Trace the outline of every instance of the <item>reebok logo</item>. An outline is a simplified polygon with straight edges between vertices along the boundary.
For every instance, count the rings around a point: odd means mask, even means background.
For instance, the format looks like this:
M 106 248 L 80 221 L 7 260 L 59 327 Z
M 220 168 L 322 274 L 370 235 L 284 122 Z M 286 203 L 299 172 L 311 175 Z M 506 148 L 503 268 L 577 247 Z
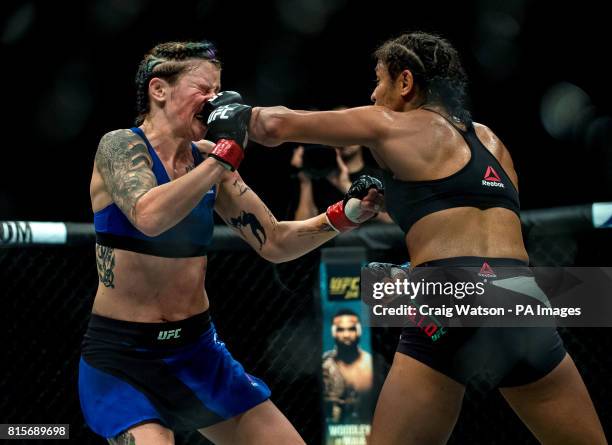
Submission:
M 494 272 L 492 268 L 489 266 L 487 262 L 484 262 L 482 266 L 478 275 L 482 277 L 492 278 L 497 276 Z
M 157 338 L 159 340 L 166 340 L 174 338 L 179 338 L 180 336 L 180 332 L 182 328 L 179 328 L 174 330 L 160 331 Z
M 482 185 L 492 187 L 498 187 L 505 188 L 504 184 L 501 181 L 500 177 L 496 171 L 490 166 L 488 166 L 482 181 Z
M 501 180 L 499 176 L 495 170 L 490 166 L 488 166 L 485 174 L 484 177 L 485 180 L 497 182 L 501 182 Z

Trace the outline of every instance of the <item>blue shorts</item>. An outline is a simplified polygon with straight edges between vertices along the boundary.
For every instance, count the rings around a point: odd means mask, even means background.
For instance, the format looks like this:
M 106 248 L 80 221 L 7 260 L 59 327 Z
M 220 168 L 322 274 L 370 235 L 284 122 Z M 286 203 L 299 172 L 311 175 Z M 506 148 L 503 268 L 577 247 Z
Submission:
M 270 397 L 270 390 L 262 381 L 246 373 L 244 369 L 231 355 L 218 337 L 207 311 L 182 321 L 166 323 L 140 323 L 123 321 L 92 315 L 83 343 L 79 372 L 79 397 L 85 420 L 93 431 L 106 438 L 115 437 L 131 427 L 148 422 L 156 422 L 176 431 L 190 431 L 209 426 L 240 414 L 265 401 Z

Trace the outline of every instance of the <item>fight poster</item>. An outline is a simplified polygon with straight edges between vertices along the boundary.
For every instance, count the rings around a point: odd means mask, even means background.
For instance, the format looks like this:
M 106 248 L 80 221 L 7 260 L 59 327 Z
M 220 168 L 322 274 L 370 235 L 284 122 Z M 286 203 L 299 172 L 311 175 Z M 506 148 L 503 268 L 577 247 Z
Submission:
M 375 402 L 373 390 L 373 370 L 371 340 L 367 320 L 361 320 L 362 312 L 360 294 L 360 269 L 366 262 L 366 250 L 358 247 L 338 247 L 323 249 L 320 267 L 320 290 L 323 318 L 323 352 L 321 366 L 323 386 L 323 406 L 325 419 L 324 434 L 324 445 L 366 445 L 366 439 L 370 432 L 373 408 Z

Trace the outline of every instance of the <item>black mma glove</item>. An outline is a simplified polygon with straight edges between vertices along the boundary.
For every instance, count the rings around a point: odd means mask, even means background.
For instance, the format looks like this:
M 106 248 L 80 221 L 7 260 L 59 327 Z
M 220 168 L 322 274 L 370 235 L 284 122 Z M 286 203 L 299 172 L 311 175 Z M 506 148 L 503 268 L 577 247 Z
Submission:
M 205 123 L 207 122 L 210 115 L 215 109 L 225 105 L 232 104 L 243 104 L 243 100 L 241 96 L 238 92 L 232 91 L 222 91 L 207 101 L 204 105 L 201 113 L 201 117 L 197 116 Z
M 205 138 L 217 144 L 210 155 L 232 171 L 238 168 L 244 156 L 244 148 L 248 138 L 247 133 L 251 115 L 252 107 L 234 102 L 243 100 L 237 92 L 228 91 L 219 93 L 204 105 L 202 115 L 207 117 L 206 125 L 209 127 Z
M 384 187 L 380 180 L 374 177 L 367 175 L 362 175 L 351 185 L 343 200 L 327 208 L 326 215 L 329 225 L 339 232 L 351 230 L 359 226 L 359 224 L 371 218 L 376 214 L 371 210 L 363 209 L 361 205 L 361 200 L 367 196 L 370 189 L 375 189 L 380 195 L 384 195 Z

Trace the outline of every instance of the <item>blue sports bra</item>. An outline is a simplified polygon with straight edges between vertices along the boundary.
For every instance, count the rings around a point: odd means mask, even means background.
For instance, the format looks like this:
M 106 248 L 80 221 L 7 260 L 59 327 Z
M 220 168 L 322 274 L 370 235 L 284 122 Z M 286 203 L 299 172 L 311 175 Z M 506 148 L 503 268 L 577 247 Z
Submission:
M 212 237 L 214 224 L 213 215 L 217 186 L 213 186 L 191 212 L 177 224 L 160 235 L 153 237 L 147 236 L 135 228 L 116 204 L 112 203 L 103 209 L 94 213 L 94 223 L 97 243 L 101 245 L 155 256 L 176 258 L 205 256 Z M 141 129 L 135 127 L 130 130 L 139 135 L 145 142 L 153 162 L 152 169 L 159 185 L 171 181 L 160 159 Z M 204 160 L 196 147 L 192 144 L 192 150 L 195 166 L 199 164 Z

